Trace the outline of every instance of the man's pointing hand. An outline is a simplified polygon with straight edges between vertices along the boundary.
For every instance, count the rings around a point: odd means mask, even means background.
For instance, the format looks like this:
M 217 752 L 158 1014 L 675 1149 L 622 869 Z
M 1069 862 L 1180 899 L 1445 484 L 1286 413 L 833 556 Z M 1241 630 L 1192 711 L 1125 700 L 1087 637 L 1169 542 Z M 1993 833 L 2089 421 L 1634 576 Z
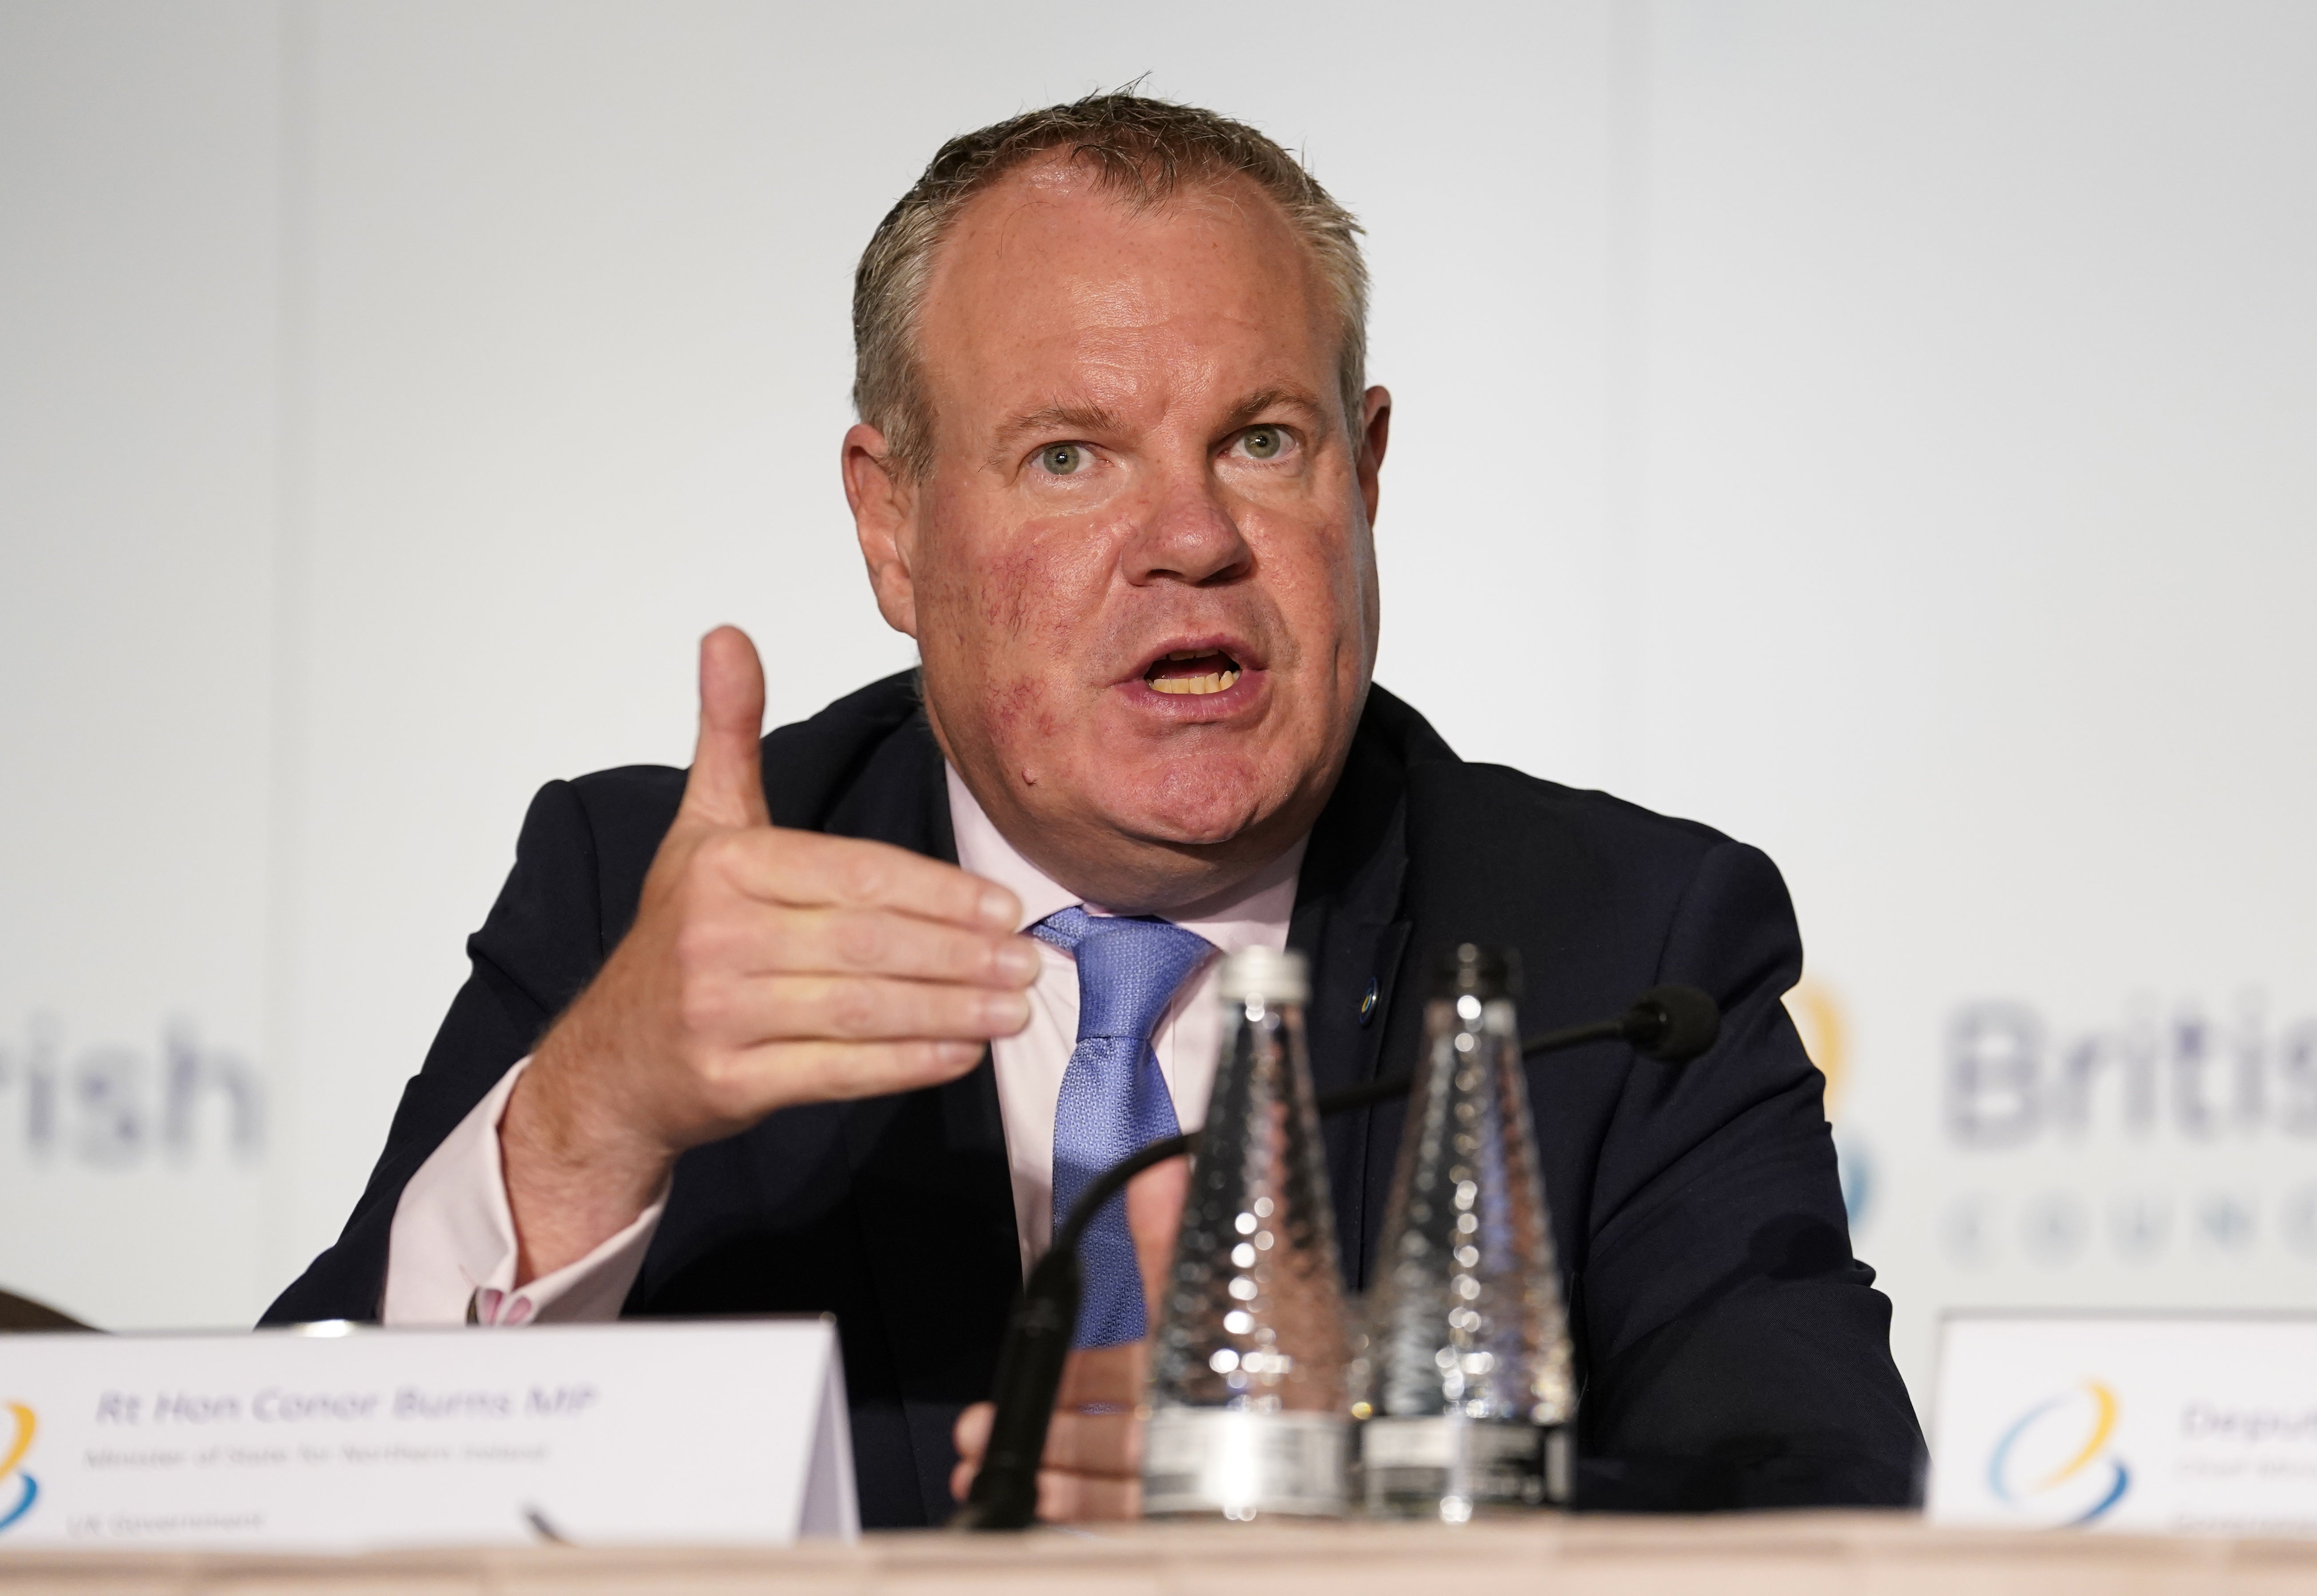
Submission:
M 521 1247 L 519 1284 L 573 1262 L 627 1225 L 658 1195 L 678 1152 L 741 1131 L 783 1106 L 910 1089 L 955 1078 L 975 1064 L 987 1040 L 1020 1031 L 1040 959 L 1034 943 L 1013 933 L 1021 910 L 1013 893 L 954 867 L 885 844 L 773 827 L 762 784 L 763 673 L 753 644 L 738 628 L 721 627 L 701 644 L 699 741 L 681 805 L 645 879 L 635 922 L 588 987 L 544 1037 L 511 1097 L 500 1129 L 506 1188 Z

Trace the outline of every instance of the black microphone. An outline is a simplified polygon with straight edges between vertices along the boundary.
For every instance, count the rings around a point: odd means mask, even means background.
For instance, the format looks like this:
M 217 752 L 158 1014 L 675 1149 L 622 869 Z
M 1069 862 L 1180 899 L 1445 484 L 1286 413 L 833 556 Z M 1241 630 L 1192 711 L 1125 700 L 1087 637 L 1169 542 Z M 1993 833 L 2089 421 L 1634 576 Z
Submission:
M 1651 1059 L 1676 1065 L 1685 1064 L 1708 1051 L 1718 1038 L 1721 1016 L 1718 1005 L 1708 994 L 1694 987 L 1670 983 L 1644 991 L 1621 1022 L 1622 1037 Z M 1524 1044 L 1524 1053 L 1538 1051 L 1543 1038 Z
M 992 1383 L 995 1412 L 981 1467 L 950 1527 L 980 1530 L 1021 1530 L 1035 1521 L 1037 1475 L 1082 1294 L 1078 1244 L 1092 1217 L 1138 1173 L 1193 1150 L 1194 1133 L 1156 1141 L 1110 1167 L 1081 1194 L 1029 1277 L 1012 1312 Z M 1619 1018 L 1532 1036 L 1522 1043 L 1524 1056 L 1559 1052 L 1599 1042 L 1623 1042 L 1658 1062 L 1683 1065 L 1709 1049 L 1718 1035 L 1720 1010 L 1712 997 L 1693 987 L 1666 984 L 1643 992 Z M 1315 1108 L 1322 1117 L 1402 1098 L 1415 1080 L 1410 1073 L 1320 1097 Z

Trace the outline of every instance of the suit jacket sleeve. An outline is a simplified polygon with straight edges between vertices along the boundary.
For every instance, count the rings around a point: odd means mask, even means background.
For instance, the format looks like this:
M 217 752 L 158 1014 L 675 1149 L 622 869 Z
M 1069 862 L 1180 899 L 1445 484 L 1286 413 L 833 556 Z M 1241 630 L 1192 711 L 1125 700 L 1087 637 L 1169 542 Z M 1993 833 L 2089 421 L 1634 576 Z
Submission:
M 578 790 L 558 781 L 541 789 L 530 806 L 518 840 L 515 865 L 483 927 L 467 943 L 472 971 L 452 1003 L 419 1073 L 408 1081 L 390 1126 L 384 1152 L 344 1233 L 266 1312 L 263 1323 L 281 1323 L 336 1318 L 371 1322 L 379 1316 L 394 1214 L 406 1182 L 510 1067 L 530 1053 L 549 1024 L 590 980 L 607 953 L 596 839 Z
M 1683 1068 L 1637 1059 L 1612 1115 L 1597 1170 L 1591 1235 L 1574 1305 L 1590 1372 L 1583 1403 L 1588 1499 L 1603 1506 L 1717 1507 L 1909 1502 L 1919 1496 L 1921 1433 L 1888 1350 L 1889 1301 L 1872 1288 L 1873 1270 L 1853 1258 L 1819 1075 L 1780 1001 L 1802 972 L 1802 949 L 1788 895 L 1775 865 L 1758 850 L 1723 839 L 1706 850 L 1671 919 L 1659 979 L 1702 987 L 1723 1006 L 1722 1036 L 1707 1055 Z

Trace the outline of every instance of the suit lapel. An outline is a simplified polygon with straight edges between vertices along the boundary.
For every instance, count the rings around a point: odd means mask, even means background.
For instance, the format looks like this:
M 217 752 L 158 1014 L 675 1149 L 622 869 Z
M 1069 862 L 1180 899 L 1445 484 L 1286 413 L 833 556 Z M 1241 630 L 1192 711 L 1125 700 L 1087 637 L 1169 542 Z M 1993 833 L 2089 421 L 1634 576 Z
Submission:
M 949 1510 L 948 1473 L 955 1459 L 949 1431 L 962 1405 L 986 1397 L 1006 1317 L 1019 1282 L 1018 1243 L 1004 1134 L 991 1059 L 987 1052 L 973 1071 L 941 1087 L 853 1102 L 845 1110 L 844 1136 L 870 1282 L 890 1349 L 928 1522 L 941 1522 Z M 881 840 L 953 864 L 955 853 L 941 757 L 921 713 L 884 741 L 828 819 L 828 832 Z
M 1322 1094 L 1377 1079 L 1411 928 L 1400 910 L 1405 865 L 1403 777 L 1399 761 L 1373 737 L 1358 737 L 1334 796 L 1314 829 L 1305 857 L 1287 941 L 1312 968 L 1312 1000 L 1306 1017 L 1315 1088 Z M 1364 1110 L 1323 1121 L 1339 1245 L 1347 1285 L 1363 1289 L 1371 1239 L 1374 1111 Z

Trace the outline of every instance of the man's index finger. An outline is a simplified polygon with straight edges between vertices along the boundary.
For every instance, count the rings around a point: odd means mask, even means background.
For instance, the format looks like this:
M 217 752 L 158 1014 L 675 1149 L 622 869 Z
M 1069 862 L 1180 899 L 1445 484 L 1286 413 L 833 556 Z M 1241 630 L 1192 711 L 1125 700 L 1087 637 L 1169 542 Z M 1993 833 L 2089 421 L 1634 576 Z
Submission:
M 741 890 L 766 901 L 797 907 L 885 909 L 979 929 L 1011 932 L 1018 928 L 1022 905 L 1011 891 L 956 866 L 883 842 L 778 829 L 748 834 L 736 847 Z

